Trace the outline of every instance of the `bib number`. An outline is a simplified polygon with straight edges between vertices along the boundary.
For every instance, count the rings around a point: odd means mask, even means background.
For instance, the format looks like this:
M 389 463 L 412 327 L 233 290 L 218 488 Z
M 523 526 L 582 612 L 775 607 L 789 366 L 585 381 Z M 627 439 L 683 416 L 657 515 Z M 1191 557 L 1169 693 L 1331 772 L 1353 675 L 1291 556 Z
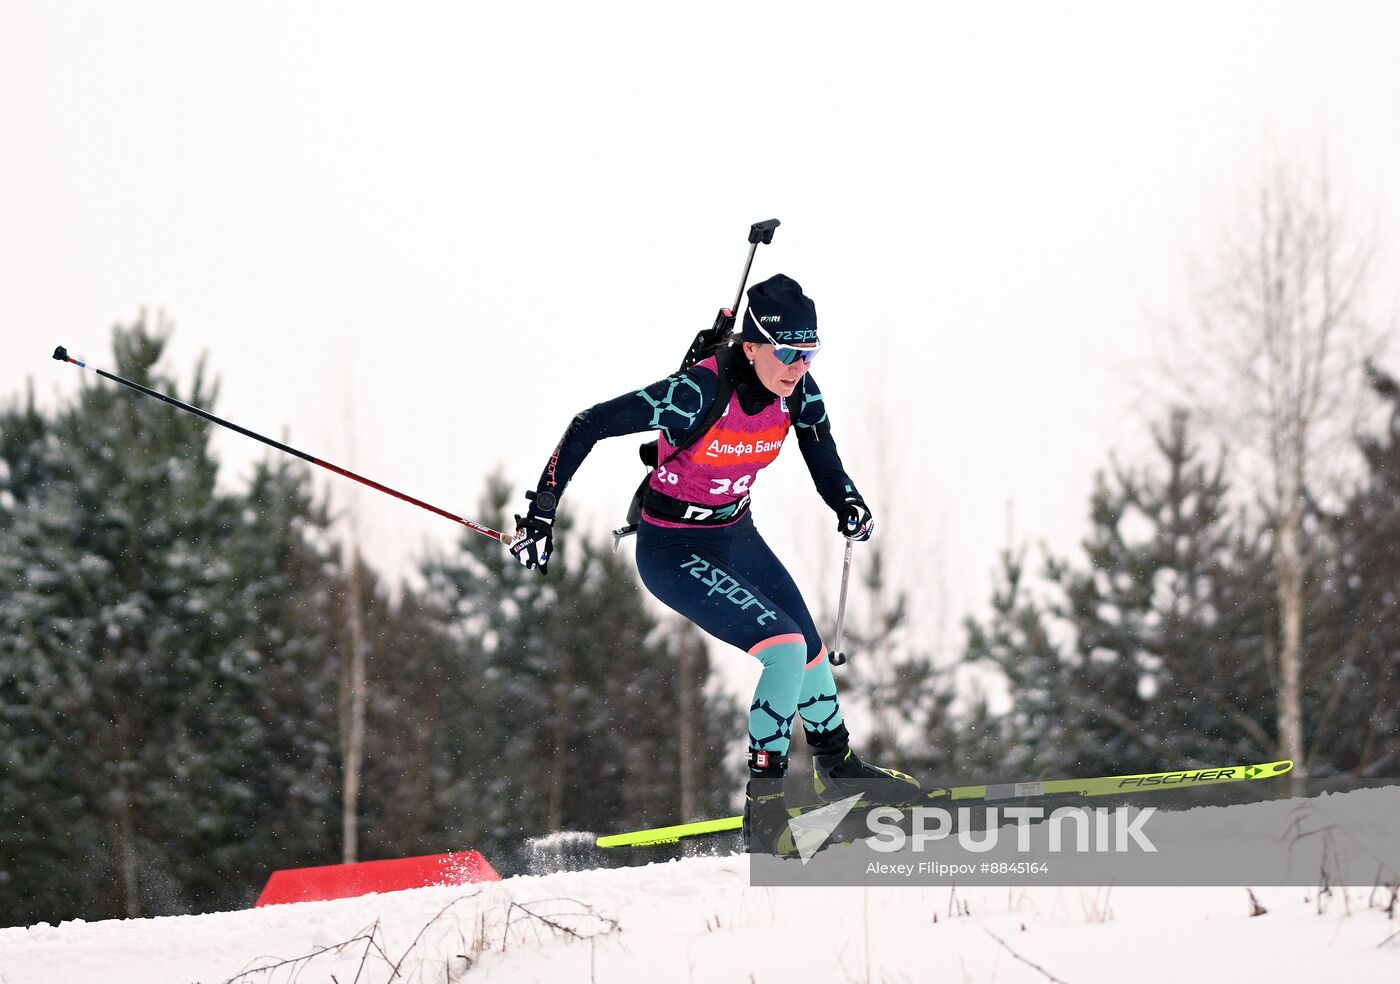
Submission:
M 746 474 L 735 480 L 720 478 L 712 478 L 713 485 L 708 492 L 713 495 L 737 494 L 742 496 L 749 491 L 749 487 L 754 477 L 752 474 Z

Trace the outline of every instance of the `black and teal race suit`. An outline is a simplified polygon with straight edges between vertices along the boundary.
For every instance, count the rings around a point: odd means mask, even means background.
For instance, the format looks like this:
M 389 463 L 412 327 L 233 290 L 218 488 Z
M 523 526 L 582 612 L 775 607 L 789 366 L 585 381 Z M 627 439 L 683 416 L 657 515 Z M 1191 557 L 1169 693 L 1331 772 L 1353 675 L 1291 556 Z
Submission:
M 806 729 L 816 736 L 840 727 L 842 716 L 825 645 L 796 584 L 759 533 L 750 511 L 750 492 L 759 471 L 774 460 L 793 431 L 820 496 L 835 510 L 858 493 L 842 467 L 819 388 L 807 374 L 788 400 L 767 391 L 745 360 L 710 358 L 687 370 L 583 411 L 573 419 L 541 476 L 537 489 L 561 495 L 578 467 L 599 439 L 651 430 L 659 431 L 658 464 L 647 484 L 637 539 L 637 563 L 642 582 L 658 599 L 712 635 L 753 655 L 764 665 L 751 704 L 748 730 L 750 753 L 788 753 L 793 719 L 799 711 Z M 689 431 L 702 423 L 720 391 L 721 372 L 730 373 L 729 405 L 707 432 L 688 444 Z

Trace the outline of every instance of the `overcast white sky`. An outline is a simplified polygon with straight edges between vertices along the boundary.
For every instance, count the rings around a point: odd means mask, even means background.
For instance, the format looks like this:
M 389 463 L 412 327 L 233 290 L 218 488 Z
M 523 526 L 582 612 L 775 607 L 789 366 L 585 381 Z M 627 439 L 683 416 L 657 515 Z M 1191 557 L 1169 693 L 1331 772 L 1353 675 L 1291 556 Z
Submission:
M 1111 448 L 1133 446 L 1145 427 L 1131 377 L 1142 369 L 1154 321 L 1178 309 L 1184 255 L 1225 218 L 1267 145 L 1314 155 L 1326 144 L 1337 183 L 1393 230 L 1400 169 L 1400 8 L 1388 3 L 461 3 L 92 3 L 7 1 L 0 9 L 0 398 L 16 395 L 30 376 L 45 401 L 78 389 L 79 373 L 49 360 L 55 344 L 106 368 L 110 325 L 161 308 L 176 324 L 170 364 L 185 380 L 201 352 L 221 378 L 220 414 L 470 518 L 487 472 L 499 465 L 520 486 L 531 484 L 572 413 L 672 372 L 691 335 L 734 296 L 751 221 L 781 218 L 774 245 L 760 249 L 753 280 L 781 271 L 798 278 L 817 302 L 826 347 L 815 366 L 848 468 L 870 499 L 899 564 L 944 586 L 915 588 L 954 615 L 984 600 L 1011 504 L 1017 534 L 1068 549 L 1084 529 L 1091 478 Z M 820 609 L 832 607 L 841 542 L 793 451 L 759 483 L 754 514 Z M 365 489 L 358 505 L 371 557 L 391 572 L 459 533 L 450 523 Z M 640 475 L 632 439 L 601 445 L 570 487 L 565 506 L 598 530 L 615 526 Z M 235 481 L 264 449 L 225 431 L 216 444 Z M 343 501 L 356 485 L 328 476 Z

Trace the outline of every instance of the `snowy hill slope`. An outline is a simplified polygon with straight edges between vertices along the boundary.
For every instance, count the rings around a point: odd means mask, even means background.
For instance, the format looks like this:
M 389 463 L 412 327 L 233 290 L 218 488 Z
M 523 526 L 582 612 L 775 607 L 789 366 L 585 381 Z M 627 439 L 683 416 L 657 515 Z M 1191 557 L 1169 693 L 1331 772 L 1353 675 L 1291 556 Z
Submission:
M 372 984 L 399 981 L 665 981 L 862 981 L 1045 982 L 1288 981 L 1393 982 L 1400 979 L 1400 925 L 1388 890 L 1268 888 L 1253 891 L 1268 913 L 1252 918 L 1245 888 L 751 888 L 745 856 L 690 859 L 641 867 L 514 878 L 490 885 L 423 889 L 333 902 L 297 904 L 230 913 L 0 930 L 0 983 L 59 984 L 100 981 L 110 984 L 279 984 L 325 982 Z
M 913 883 L 884 887 L 753 887 L 747 856 L 699 857 L 642 866 L 519 877 L 479 886 L 436 887 L 330 902 L 274 906 L 240 912 L 0 930 L 0 984 L 272 984 L 503 981 L 755 981 L 843 981 L 1067 982 L 1289 981 L 1400 982 L 1400 864 L 1396 864 L 1400 787 L 1174 812 L 1168 834 L 1183 854 L 1240 855 L 1263 851 L 1276 870 L 1291 863 L 1324 879 L 1350 854 L 1390 860 L 1354 870 L 1386 871 L 1374 888 L 1230 887 L 976 887 Z M 542 864 L 558 863 L 584 835 L 564 834 L 540 840 Z

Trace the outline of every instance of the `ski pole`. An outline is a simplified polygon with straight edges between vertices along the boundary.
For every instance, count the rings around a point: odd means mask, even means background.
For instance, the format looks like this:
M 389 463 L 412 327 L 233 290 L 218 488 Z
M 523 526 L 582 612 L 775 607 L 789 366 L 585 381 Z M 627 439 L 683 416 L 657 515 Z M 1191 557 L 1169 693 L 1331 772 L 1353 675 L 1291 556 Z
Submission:
M 829 659 L 832 664 L 838 666 L 843 665 L 847 660 L 846 653 L 841 649 L 843 634 L 848 587 L 852 561 L 853 541 L 847 540 L 845 550 L 833 649 L 829 654 Z
M 165 402 L 179 409 L 189 412 L 284 452 L 427 510 L 508 545 L 512 537 L 471 521 L 377 482 L 252 431 L 167 395 L 71 357 L 62 345 L 54 350 L 53 358 L 94 372 L 103 377 Z

